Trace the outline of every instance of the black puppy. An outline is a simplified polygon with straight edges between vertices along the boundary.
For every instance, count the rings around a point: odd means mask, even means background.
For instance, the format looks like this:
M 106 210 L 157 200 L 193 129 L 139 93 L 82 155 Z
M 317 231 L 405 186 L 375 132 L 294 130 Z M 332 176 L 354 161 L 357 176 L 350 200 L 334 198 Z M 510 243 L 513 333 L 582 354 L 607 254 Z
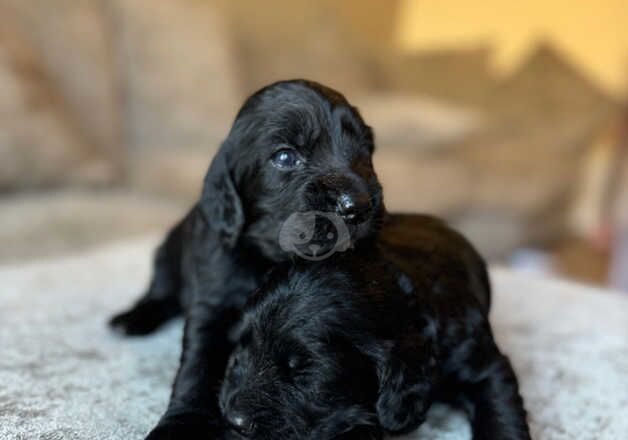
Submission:
M 484 263 L 467 241 L 435 218 L 417 216 L 391 222 L 386 228 L 379 246 L 367 246 L 317 263 L 282 265 L 272 271 L 268 280 L 247 305 L 240 329 L 239 344 L 231 356 L 220 395 L 220 405 L 225 417 L 239 434 L 256 439 L 337 439 L 380 438 L 384 433 L 394 435 L 410 432 L 421 424 L 431 403 L 440 400 L 460 404 L 469 413 L 474 439 L 530 439 L 526 416 L 515 375 L 508 360 L 495 344 L 488 319 L 490 287 Z
M 375 234 L 384 212 L 380 186 L 371 162 L 374 144 L 371 130 L 341 94 L 319 84 L 302 80 L 280 82 L 264 88 L 248 98 L 239 112 L 231 130 L 209 168 L 200 200 L 180 223 L 172 229 L 156 253 L 153 278 L 147 292 L 132 309 L 113 318 L 111 324 L 122 333 L 136 335 L 149 333 L 166 321 L 184 311 L 186 318 L 181 364 L 174 385 L 168 410 L 148 438 L 208 438 L 222 431 L 217 394 L 232 346 L 228 339 L 228 331 L 237 320 L 249 294 L 257 287 L 262 276 L 272 264 L 292 258 L 291 248 L 280 245 L 281 225 L 293 214 L 313 211 L 334 214 L 345 225 L 350 244 Z M 332 225 L 328 222 L 322 233 L 326 238 Z M 282 240 L 290 242 L 296 227 Z M 312 251 L 315 256 L 320 252 L 318 243 Z

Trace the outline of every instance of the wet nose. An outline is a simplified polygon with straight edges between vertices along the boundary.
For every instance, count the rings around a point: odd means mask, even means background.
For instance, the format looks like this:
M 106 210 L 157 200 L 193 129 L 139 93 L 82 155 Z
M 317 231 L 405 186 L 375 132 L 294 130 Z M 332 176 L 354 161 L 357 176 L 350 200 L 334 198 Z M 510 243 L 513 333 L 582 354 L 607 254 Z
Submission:
M 343 193 L 338 197 L 337 204 L 337 213 L 346 221 L 350 223 L 359 223 L 365 219 L 371 209 L 371 203 L 369 195 L 366 193 L 360 192 L 358 193 Z
M 239 433 L 243 435 L 250 435 L 253 431 L 254 425 L 252 419 L 246 416 L 242 411 L 238 410 L 230 410 L 226 416 L 227 420 L 232 427 Z

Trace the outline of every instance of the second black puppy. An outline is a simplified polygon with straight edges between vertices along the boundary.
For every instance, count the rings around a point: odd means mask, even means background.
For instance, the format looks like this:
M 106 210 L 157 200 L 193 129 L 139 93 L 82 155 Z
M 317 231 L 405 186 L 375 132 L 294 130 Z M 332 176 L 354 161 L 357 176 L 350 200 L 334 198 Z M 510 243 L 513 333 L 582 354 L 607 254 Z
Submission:
M 469 413 L 474 439 L 529 439 L 526 416 L 515 375 L 508 360 L 496 346 L 488 319 L 490 287 L 483 261 L 465 239 L 436 219 L 416 216 L 395 221 L 388 225 L 380 247 L 365 246 L 358 252 L 340 254 L 318 263 L 292 265 L 276 269 L 261 289 L 250 301 L 240 329 L 239 345 L 231 357 L 220 396 L 221 411 L 240 435 L 256 439 L 345 439 L 380 438 L 384 433 L 394 435 L 410 432 L 421 424 L 432 402 L 438 399 L 459 404 Z

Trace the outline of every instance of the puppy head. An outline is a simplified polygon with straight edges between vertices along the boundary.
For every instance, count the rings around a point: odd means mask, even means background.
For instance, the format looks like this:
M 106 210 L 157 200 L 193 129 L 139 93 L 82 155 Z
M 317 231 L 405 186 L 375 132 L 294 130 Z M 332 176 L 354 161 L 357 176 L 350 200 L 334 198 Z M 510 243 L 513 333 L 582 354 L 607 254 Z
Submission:
M 365 326 L 350 299 L 350 281 L 340 275 L 323 276 L 322 272 L 311 271 L 291 274 L 281 280 L 274 277 L 252 300 L 248 307 L 239 332 L 239 344 L 230 357 L 220 395 L 220 406 L 226 421 L 243 436 L 259 439 L 297 438 L 302 439 L 330 439 L 354 427 L 375 424 L 374 404 L 378 389 L 377 373 L 373 363 L 355 344 L 363 336 L 355 330 Z
M 233 244 L 239 239 L 244 239 L 258 248 L 269 258 L 276 261 L 285 259 L 286 253 L 297 252 L 296 248 L 279 244 L 281 226 L 295 213 L 323 213 L 337 217 L 346 228 L 341 245 L 366 237 L 375 231 L 383 213 L 382 191 L 371 162 L 374 146 L 372 131 L 364 122 L 355 108 L 351 106 L 341 94 L 319 84 L 302 80 L 277 82 L 250 96 L 239 112 L 231 131 L 214 160 L 207 175 L 200 207 L 210 225 L 224 237 L 226 243 Z M 322 222 L 323 229 L 312 234 L 334 242 L 327 245 L 336 246 L 338 232 L 329 234 L 331 228 L 338 229 L 333 222 Z M 314 253 L 320 254 L 318 247 Z

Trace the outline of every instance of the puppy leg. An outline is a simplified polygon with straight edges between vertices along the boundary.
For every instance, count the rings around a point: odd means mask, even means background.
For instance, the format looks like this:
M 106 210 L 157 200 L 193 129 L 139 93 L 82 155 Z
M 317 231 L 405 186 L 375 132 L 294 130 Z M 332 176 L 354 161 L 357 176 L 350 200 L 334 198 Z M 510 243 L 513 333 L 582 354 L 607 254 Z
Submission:
M 228 334 L 230 330 L 240 317 L 240 312 L 236 309 L 219 309 L 206 304 L 193 304 L 186 322 L 181 363 L 175 381 L 168 409 L 158 424 L 148 435 L 147 440 L 178 439 L 194 440 L 223 438 L 227 433 L 219 411 L 217 394 L 233 344 L 229 341 Z
M 120 333 L 128 335 L 144 335 L 150 333 L 167 321 L 181 313 L 181 302 L 179 297 L 182 286 L 181 263 L 181 252 L 184 224 L 189 215 L 170 231 L 165 240 L 159 247 L 155 255 L 153 266 L 153 276 L 148 290 L 137 302 L 132 308 L 113 317 L 109 322 L 110 326 Z
M 457 375 L 462 387 L 464 400 L 471 419 L 474 440 L 529 440 L 530 436 L 523 401 L 520 395 L 517 378 L 507 357 L 499 352 L 492 339 L 489 345 L 476 349 L 465 366 L 460 368 Z

